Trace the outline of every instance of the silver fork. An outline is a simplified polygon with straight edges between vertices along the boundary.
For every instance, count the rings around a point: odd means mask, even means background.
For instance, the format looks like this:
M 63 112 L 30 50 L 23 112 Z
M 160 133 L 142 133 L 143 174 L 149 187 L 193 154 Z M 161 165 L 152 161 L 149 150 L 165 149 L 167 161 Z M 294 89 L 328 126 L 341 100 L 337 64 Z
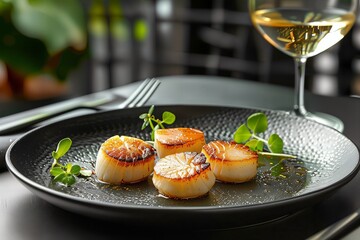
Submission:
M 157 79 L 153 78 L 144 80 L 140 85 L 125 101 L 118 105 L 114 107 L 107 107 L 97 106 L 94 104 L 104 104 L 104 102 L 95 101 L 95 103 L 73 106 L 61 110 L 32 115 L 27 117 L 23 117 L 18 119 L 3 123 L 0 124 L 0 135 L 3 135 L 11 133 L 22 130 L 26 128 L 34 125 L 38 123 L 72 111 L 79 109 L 89 109 L 99 111 L 103 110 L 116 109 L 130 108 L 143 106 L 153 94 L 161 82 Z
M 160 84 L 161 83 L 159 79 L 153 78 L 152 79 L 148 79 L 144 80 L 140 86 L 123 102 L 116 107 L 120 109 L 124 108 L 128 108 L 139 107 L 143 106 L 153 94 L 157 88 Z

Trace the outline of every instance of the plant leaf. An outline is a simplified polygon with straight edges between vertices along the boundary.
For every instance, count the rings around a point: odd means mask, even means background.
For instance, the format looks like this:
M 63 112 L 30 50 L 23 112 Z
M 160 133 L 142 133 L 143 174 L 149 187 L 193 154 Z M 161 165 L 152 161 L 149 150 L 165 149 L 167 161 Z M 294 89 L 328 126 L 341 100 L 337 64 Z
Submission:
M 0 0 L 0 15 L 4 13 L 3 12 L 10 10 L 11 10 L 11 3 L 8 1 L 4 0 Z
M 140 115 L 139 118 L 141 119 L 145 119 L 148 115 L 148 113 L 144 113 Z
M 65 173 L 65 171 L 60 167 L 55 167 L 50 169 L 50 174 L 55 177 L 61 174 Z
M 58 159 L 57 154 L 57 152 L 56 151 L 52 151 L 52 155 L 53 159 L 57 160 Z M 53 167 L 56 163 L 54 160 Z
M 163 111 L 162 118 L 162 122 L 163 122 L 169 125 L 174 123 L 176 119 L 176 117 L 173 113 L 166 111 L 164 113 Z
M 149 120 L 145 120 L 144 118 L 144 121 L 142 125 L 141 130 L 144 130 L 149 124 Z
M 150 105 L 152 106 L 150 107 L 148 113 L 150 117 L 153 113 L 154 111 L 154 105 Z
M 81 167 L 78 165 L 73 165 L 71 168 L 70 173 L 75 175 L 79 175 L 80 171 L 81 171 Z
M 83 51 L 79 51 L 71 47 L 68 47 L 64 49 L 64 50 L 57 54 L 53 55 L 48 59 L 47 63 L 51 63 L 46 65 L 46 70 L 53 74 L 56 79 L 60 81 L 66 81 L 68 76 L 74 69 L 78 68 L 80 63 L 87 58 L 90 54 L 87 48 Z
M 42 71 L 45 64 L 49 56 L 46 47 L 43 42 L 37 39 L 32 38 L 25 36 L 19 32 L 13 24 L 9 16 L 12 12 L 7 11 L 0 14 L 0 24 L 1 28 L 0 35 L 0 57 L 1 61 L 5 63 L 10 69 L 16 72 L 21 75 L 36 74 Z M 36 53 L 36 57 L 34 57 L 34 53 Z
M 245 145 L 249 147 L 251 150 L 256 151 L 263 151 L 263 142 L 259 140 L 255 139 L 252 139 L 245 144 Z
M 276 134 L 271 134 L 268 140 L 268 145 L 270 149 L 271 152 L 276 153 L 282 153 L 283 151 L 283 140 Z
M 72 144 L 72 140 L 69 138 L 65 138 L 61 140 L 60 140 L 57 146 L 57 148 L 55 152 L 52 152 L 52 157 L 56 159 L 58 159 L 62 157 L 70 148 Z
M 266 115 L 263 113 L 255 113 L 251 115 L 250 115 L 247 120 L 247 125 L 251 131 L 252 130 L 255 133 L 260 133 L 265 132 L 268 126 L 268 123 Z
M 64 170 L 64 172 L 58 175 L 54 178 L 54 181 L 59 181 L 60 183 L 65 176 L 66 176 L 66 172 Z
M 65 175 L 61 180 L 61 182 L 68 186 L 70 186 L 76 182 L 76 179 L 74 175 L 70 174 L 65 174 Z
M 66 172 L 69 173 L 71 172 L 71 169 L 73 165 L 72 163 L 67 163 L 65 169 L 66 167 Z
M 249 140 L 252 135 L 248 128 L 245 124 L 242 124 L 235 132 L 233 138 L 236 143 L 244 143 L 248 140 Z
M 86 44 L 85 21 L 81 4 L 75 0 L 64 0 L 60 1 L 56 0 L 46 0 L 28 1 L 18 0 L 13 2 L 13 13 L 12 17 L 14 24 L 18 30 L 27 36 L 38 39 L 44 42 L 49 52 L 54 53 L 58 52 L 69 46 L 71 46 L 78 50 L 83 50 Z

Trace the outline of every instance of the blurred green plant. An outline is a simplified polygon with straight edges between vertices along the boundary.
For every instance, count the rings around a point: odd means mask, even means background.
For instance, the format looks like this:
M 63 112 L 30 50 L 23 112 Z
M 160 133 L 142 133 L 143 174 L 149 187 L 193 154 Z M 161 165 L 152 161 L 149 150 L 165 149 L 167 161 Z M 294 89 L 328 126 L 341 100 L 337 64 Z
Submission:
M 42 73 L 52 74 L 57 80 L 65 80 L 70 72 L 83 60 L 87 53 L 86 25 L 83 9 L 79 0 L 0 0 L 0 59 L 7 67 L 9 82 L 12 77 L 19 78 Z

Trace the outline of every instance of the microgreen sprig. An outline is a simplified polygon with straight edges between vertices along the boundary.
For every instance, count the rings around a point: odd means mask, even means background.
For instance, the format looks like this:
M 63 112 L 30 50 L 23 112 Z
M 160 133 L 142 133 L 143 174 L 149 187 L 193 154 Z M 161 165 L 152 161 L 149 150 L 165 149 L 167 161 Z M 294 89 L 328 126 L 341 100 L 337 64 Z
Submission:
M 260 132 L 261 133 L 265 132 L 268 127 L 268 121 L 266 115 L 263 113 L 259 112 L 251 115 L 247 118 L 246 124 L 242 124 L 235 132 L 233 138 L 236 143 L 242 143 L 249 147 L 252 150 L 258 152 L 258 154 L 285 157 L 292 158 L 296 158 L 294 155 L 283 154 L 283 146 L 284 144 L 282 139 L 279 135 L 275 133 L 271 134 L 267 140 L 258 136 Z M 265 147 L 271 152 L 263 152 Z
M 166 111 L 162 113 L 162 119 L 158 119 L 153 115 L 154 109 L 154 105 L 152 105 L 147 113 L 144 113 L 139 116 L 140 119 L 143 119 L 143 123 L 141 129 L 142 130 L 143 130 L 148 126 L 150 126 L 152 130 L 151 133 L 151 140 L 154 141 L 154 135 L 156 130 L 160 128 L 164 129 L 165 128 L 164 124 L 170 125 L 174 123 L 176 119 L 176 117 L 173 113 Z
M 66 165 L 63 165 L 58 162 L 60 158 L 66 154 L 70 148 L 72 144 L 72 140 L 69 138 L 65 138 L 61 140 L 60 140 L 55 151 L 52 152 L 53 161 L 52 165 L 50 169 L 50 174 L 54 177 L 54 181 L 59 182 L 65 185 L 66 186 L 70 186 L 76 182 L 76 176 L 88 177 L 92 175 L 92 171 L 82 168 L 78 165 L 75 165 L 71 163 L 67 163 Z

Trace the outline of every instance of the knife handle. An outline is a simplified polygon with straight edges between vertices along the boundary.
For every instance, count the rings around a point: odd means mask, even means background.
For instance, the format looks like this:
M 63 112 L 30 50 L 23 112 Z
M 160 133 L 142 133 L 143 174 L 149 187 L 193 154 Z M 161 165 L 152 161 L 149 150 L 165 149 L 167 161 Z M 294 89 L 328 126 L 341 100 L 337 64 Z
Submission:
M 352 225 L 360 221 L 360 210 L 358 210 L 353 213 L 347 216 L 331 225 L 317 233 L 306 239 L 309 240 L 315 240 L 324 239 L 328 240 L 333 239 L 339 239 L 343 234 L 347 233 Z
M 0 135 L 3 135 L 13 133 L 17 131 L 23 130 L 38 123 L 61 115 L 67 113 L 80 109 L 89 109 L 98 111 L 100 109 L 96 107 L 84 106 L 72 106 L 72 107 L 54 111 L 49 111 L 37 113 L 31 116 L 29 116 L 4 123 L 0 124 Z

